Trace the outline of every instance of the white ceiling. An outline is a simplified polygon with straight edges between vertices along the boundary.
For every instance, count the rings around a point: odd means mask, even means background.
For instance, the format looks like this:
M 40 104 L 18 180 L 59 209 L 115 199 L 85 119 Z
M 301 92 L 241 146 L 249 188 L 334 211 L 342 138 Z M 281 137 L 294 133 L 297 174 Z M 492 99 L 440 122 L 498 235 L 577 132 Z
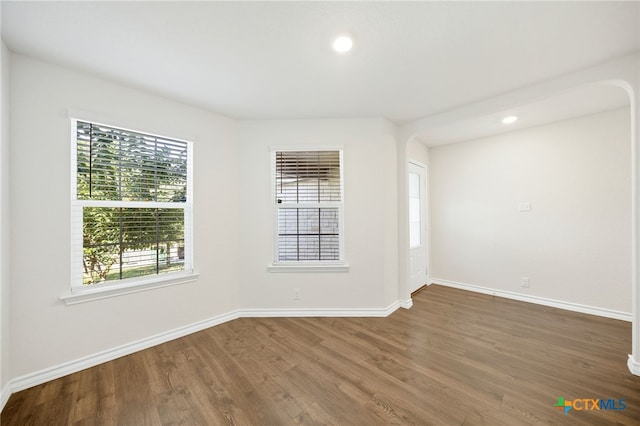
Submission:
M 77 69 L 240 119 L 277 119 L 359 117 L 383 117 L 400 124 L 488 98 L 640 50 L 640 2 L 188 2 L 18 2 L 2 0 L 2 40 L 13 51 Z M 357 45 L 349 55 L 336 55 L 330 48 L 333 35 L 343 32 L 354 34 Z M 562 109 L 578 108 L 586 103 L 579 93 L 573 102 L 568 96 Z M 443 135 L 454 140 L 469 135 Z M 610 99 L 599 104 L 615 107 Z
M 418 136 L 421 142 L 428 146 L 435 146 L 470 140 L 537 126 L 586 115 L 621 108 L 630 105 L 630 99 L 625 91 L 612 85 L 600 84 L 594 84 L 562 92 L 550 97 L 539 100 L 502 111 L 496 111 L 483 115 L 441 126 L 434 126 L 423 129 Z M 513 124 L 506 125 L 501 122 L 503 118 L 512 115 L 518 116 L 518 121 Z

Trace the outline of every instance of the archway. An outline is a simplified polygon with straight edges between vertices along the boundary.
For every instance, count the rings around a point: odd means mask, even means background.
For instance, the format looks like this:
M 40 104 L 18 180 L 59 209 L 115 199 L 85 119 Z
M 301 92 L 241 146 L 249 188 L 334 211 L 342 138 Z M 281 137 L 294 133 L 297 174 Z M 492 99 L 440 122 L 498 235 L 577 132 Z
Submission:
M 411 306 L 408 281 L 409 273 L 408 250 L 408 210 L 406 206 L 407 192 L 407 146 L 410 141 L 428 135 L 430 131 L 480 117 L 484 117 L 548 99 L 552 99 L 562 93 L 580 88 L 602 86 L 613 87 L 623 91 L 627 95 L 630 112 L 631 156 L 632 196 L 631 268 L 632 328 L 632 349 L 628 362 L 628 368 L 633 374 L 640 375 L 640 294 L 637 267 L 639 262 L 638 243 L 640 239 L 640 200 L 636 194 L 640 186 L 640 167 L 638 160 L 640 145 L 638 126 L 640 115 L 638 108 L 638 55 L 632 55 L 618 60 L 543 83 L 443 114 L 422 119 L 402 127 L 398 141 L 398 150 L 399 238 L 399 262 L 398 293 L 403 307 Z

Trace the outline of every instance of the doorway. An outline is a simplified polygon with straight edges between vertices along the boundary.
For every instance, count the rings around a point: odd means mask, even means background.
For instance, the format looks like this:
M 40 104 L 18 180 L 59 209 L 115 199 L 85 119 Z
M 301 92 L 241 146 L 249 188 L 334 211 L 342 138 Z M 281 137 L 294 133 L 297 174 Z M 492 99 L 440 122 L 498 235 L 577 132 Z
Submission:
M 409 196 L 409 215 L 410 273 L 409 279 L 410 285 L 410 293 L 412 293 L 426 284 L 428 272 L 427 250 L 426 201 L 426 167 L 418 163 L 409 162 L 408 172 Z

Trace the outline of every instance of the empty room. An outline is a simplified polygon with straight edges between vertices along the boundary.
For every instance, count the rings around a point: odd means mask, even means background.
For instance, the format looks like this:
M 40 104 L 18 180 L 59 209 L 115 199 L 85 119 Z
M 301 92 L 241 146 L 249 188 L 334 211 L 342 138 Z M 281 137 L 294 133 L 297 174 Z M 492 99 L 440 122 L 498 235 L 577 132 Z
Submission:
M 2 425 L 166 425 L 415 424 L 420 425 L 637 424 L 640 417 L 640 108 L 640 2 L 426 2 L 1 1 L 0 244 L 0 406 Z

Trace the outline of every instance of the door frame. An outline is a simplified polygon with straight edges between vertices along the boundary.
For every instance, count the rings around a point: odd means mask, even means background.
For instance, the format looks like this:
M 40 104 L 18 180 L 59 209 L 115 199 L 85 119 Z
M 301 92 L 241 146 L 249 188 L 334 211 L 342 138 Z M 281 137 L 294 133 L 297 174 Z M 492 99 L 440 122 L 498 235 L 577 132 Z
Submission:
M 429 286 L 429 281 L 431 269 L 430 260 L 430 231 L 429 198 L 428 175 L 428 169 L 427 165 L 419 161 L 409 159 L 407 163 L 407 197 L 406 201 L 407 205 L 407 219 L 410 223 L 409 194 L 409 174 L 412 173 L 412 168 L 417 167 L 422 169 L 420 185 L 421 211 L 421 221 L 422 225 L 421 234 L 424 253 L 426 273 L 425 280 L 425 284 Z M 409 238 L 408 257 L 409 266 L 411 261 L 411 247 Z M 411 273 L 408 278 L 409 278 L 410 293 L 418 289 L 411 289 Z

